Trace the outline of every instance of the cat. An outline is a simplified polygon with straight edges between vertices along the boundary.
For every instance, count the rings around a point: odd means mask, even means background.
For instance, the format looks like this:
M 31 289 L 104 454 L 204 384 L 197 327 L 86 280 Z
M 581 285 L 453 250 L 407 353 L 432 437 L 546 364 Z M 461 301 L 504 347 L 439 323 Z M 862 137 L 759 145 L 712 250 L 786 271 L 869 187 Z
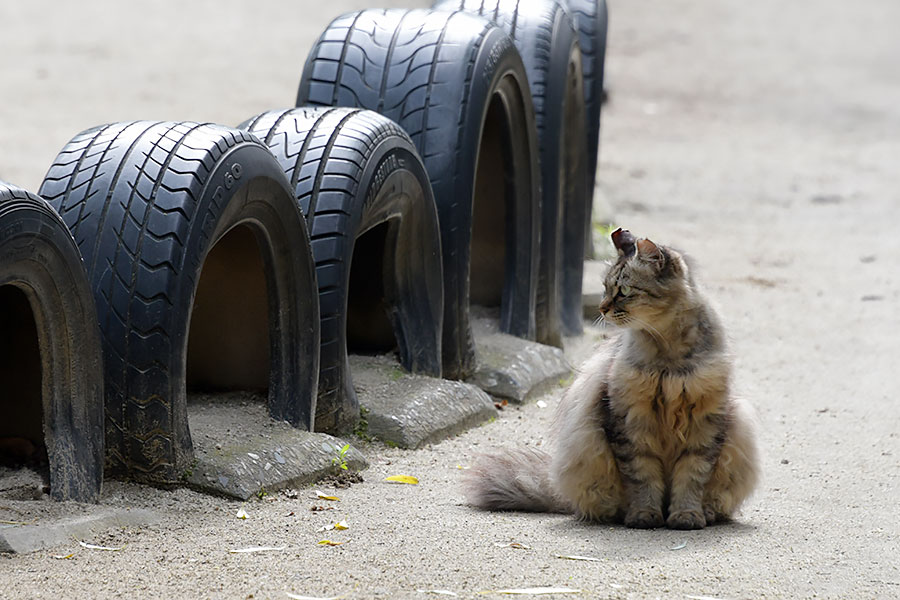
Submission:
M 730 393 L 731 363 L 722 326 L 695 281 L 690 261 L 677 251 L 619 229 L 611 235 L 618 257 L 605 276 L 605 294 L 600 306 L 601 320 L 618 328 L 618 334 L 588 360 L 560 403 L 551 433 L 552 453 L 536 449 L 516 449 L 497 455 L 480 457 L 464 476 L 464 487 L 469 503 L 482 509 L 572 513 L 581 520 L 617 522 L 636 528 L 698 529 L 713 523 L 730 519 L 757 484 L 759 473 L 754 417 L 748 404 Z

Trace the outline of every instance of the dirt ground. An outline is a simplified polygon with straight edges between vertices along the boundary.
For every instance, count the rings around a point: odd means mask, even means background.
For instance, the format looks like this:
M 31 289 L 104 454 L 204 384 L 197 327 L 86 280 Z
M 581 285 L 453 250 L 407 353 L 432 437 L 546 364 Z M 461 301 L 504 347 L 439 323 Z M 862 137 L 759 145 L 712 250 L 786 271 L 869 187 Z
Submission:
M 25 556 L 0 556 L 0 596 L 7 598 L 103 598 L 116 596 L 183 598 L 287 598 L 297 596 L 364 598 L 430 598 L 445 590 L 467 598 L 507 588 L 565 587 L 591 598 L 900 598 L 900 405 L 897 401 L 900 321 L 900 68 L 900 4 L 893 0 L 716 0 L 612 0 L 607 83 L 611 100 L 604 110 L 599 186 L 620 225 L 693 254 L 729 329 L 736 363 L 736 388 L 758 408 L 765 480 L 735 522 L 694 532 L 644 531 L 579 523 L 566 516 L 478 513 L 465 505 L 457 482 L 474 452 L 501 446 L 542 443 L 559 391 L 522 408 L 506 408 L 495 422 L 417 452 L 361 445 L 372 464 L 363 482 L 346 489 L 321 488 L 341 501 L 318 500 L 312 487 L 241 504 L 180 489 L 166 491 L 109 481 L 103 504 L 154 508 L 162 518 L 152 526 L 114 531 L 86 542 L 123 549 L 116 551 L 88 550 L 73 543 Z M 47 165 L 70 136 L 87 127 L 121 118 L 196 119 L 235 124 L 262 110 L 291 105 L 308 46 L 330 18 L 363 2 L 245 4 L 233 1 L 143 4 L 110 2 L 54 3 L 46 0 L 0 6 L 0 78 L 0 177 L 36 191 Z M 419 477 L 416 486 L 383 481 L 396 473 Z M 283 548 L 259 553 L 229 553 L 252 545 Z M 319 530 L 343 520 L 347 530 Z M 597 560 L 560 559 L 574 554 Z

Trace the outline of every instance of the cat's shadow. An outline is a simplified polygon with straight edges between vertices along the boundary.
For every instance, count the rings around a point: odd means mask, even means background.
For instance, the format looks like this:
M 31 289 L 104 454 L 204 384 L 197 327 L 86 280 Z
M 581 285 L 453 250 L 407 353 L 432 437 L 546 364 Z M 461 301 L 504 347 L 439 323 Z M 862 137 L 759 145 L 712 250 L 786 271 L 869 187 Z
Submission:
M 609 524 L 581 521 L 571 518 L 547 523 L 547 530 L 557 539 L 570 541 L 573 549 L 565 551 L 569 554 L 587 554 L 601 556 L 607 559 L 628 561 L 677 552 L 694 552 L 700 547 L 709 552 L 719 552 L 734 545 L 744 538 L 758 533 L 759 526 L 744 521 L 730 520 L 714 524 L 698 530 L 673 530 L 666 527 L 646 530 L 629 528 L 621 524 Z

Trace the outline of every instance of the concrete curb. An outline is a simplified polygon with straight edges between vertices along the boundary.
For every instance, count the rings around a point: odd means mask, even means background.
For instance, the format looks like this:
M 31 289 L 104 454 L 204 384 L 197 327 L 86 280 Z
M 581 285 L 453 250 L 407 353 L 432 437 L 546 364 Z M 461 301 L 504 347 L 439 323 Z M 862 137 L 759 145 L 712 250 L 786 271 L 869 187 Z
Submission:
M 255 495 L 314 482 L 338 471 L 338 456 L 345 442 L 326 434 L 308 432 L 289 428 L 277 433 L 258 437 L 249 444 L 245 442 L 238 445 L 225 445 L 211 452 L 196 453 L 195 465 L 185 477 L 186 483 L 191 487 L 204 492 L 246 500 Z M 343 457 L 349 469 L 356 471 L 366 469 L 369 465 L 360 452 L 351 446 Z
M 468 381 L 493 396 L 520 403 L 525 402 L 552 387 L 568 376 L 572 369 L 561 349 L 518 338 L 500 332 L 498 322 L 493 319 L 473 315 L 471 320 L 478 361 L 476 372 Z
M 586 260 L 584 264 L 582 302 L 584 318 L 593 321 L 600 317 L 599 306 L 602 301 L 604 294 L 604 277 L 608 268 L 608 263 L 601 260 Z
M 496 411 L 489 396 L 477 387 L 465 383 L 408 374 L 389 357 L 350 356 L 354 384 L 363 410 L 362 434 L 404 448 L 414 448 L 452 436 L 495 417 Z
M 45 549 L 77 540 L 82 540 L 114 528 L 148 525 L 159 520 L 159 516 L 152 511 L 141 509 L 116 509 L 104 507 L 98 508 L 97 513 L 60 519 L 54 522 L 29 525 L 0 525 L 0 552 L 27 553 Z

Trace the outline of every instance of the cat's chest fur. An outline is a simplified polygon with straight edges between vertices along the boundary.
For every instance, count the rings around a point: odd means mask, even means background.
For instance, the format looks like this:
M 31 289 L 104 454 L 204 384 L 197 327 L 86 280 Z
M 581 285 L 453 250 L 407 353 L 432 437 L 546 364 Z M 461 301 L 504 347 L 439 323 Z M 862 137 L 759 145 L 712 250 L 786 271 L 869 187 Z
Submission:
M 638 452 L 651 454 L 659 458 L 668 471 L 683 452 L 705 447 L 720 429 L 720 419 L 727 409 L 729 369 L 727 364 L 716 361 L 696 365 L 690 368 L 674 369 L 630 364 L 625 361 L 616 361 L 609 383 L 610 412 L 619 419 Z

